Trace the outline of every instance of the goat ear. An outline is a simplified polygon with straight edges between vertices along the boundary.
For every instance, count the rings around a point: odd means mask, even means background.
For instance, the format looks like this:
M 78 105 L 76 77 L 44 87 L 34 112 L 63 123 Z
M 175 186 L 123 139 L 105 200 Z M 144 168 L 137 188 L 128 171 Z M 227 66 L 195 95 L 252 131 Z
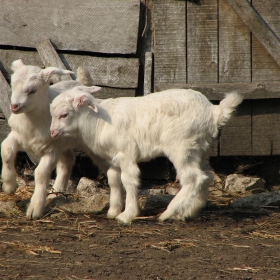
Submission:
M 46 82 L 49 81 L 49 80 L 51 76 L 56 74 L 62 76 L 60 75 L 74 74 L 74 72 L 72 71 L 62 69 L 55 67 L 47 67 L 47 68 L 42 70 L 42 76 Z
M 17 59 L 19 60 L 15 60 L 13 63 L 12 61 L 11 68 L 14 73 L 15 71 L 23 66 L 24 66 L 24 64 L 21 59 Z
M 81 94 L 83 95 L 80 95 L 74 98 L 73 103 L 74 108 L 76 111 L 79 107 L 83 106 L 87 106 L 95 112 L 97 113 L 98 112 L 98 108 L 97 107 L 87 95 Z
M 89 87 L 85 86 L 78 86 L 74 88 L 79 89 L 77 90 L 85 92 L 91 94 L 92 94 L 101 90 L 102 88 L 97 86 L 93 86 Z

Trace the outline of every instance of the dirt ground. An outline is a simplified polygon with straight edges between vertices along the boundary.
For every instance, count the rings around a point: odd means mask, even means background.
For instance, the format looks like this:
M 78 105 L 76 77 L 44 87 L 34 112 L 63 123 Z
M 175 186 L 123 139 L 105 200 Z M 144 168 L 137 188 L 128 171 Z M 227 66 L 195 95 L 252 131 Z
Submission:
M 120 225 L 117 221 L 106 219 L 106 213 L 82 215 L 75 215 L 56 209 L 40 220 L 34 221 L 26 220 L 24 210 L 8 218 L 0 214 L 0 279 L 63 279 L 67 280 L 82 279 L 101 280 L 105 279 L 136 280 L 175 280 L 179 279 L 186 280 L 237 279 L 258 280 L 280 279 L 280 213 L 279 208 L 275 207 L 252 211 L 241 209 L 232 209 L 225 202 L 225 197 L 221 201 L 210 194 L 209 204 L 196 219 L 184 222 L 168 221 L 161 224 L 157 220 L 158 215 L 165 209 L 158 209 L 151 214 L 143 213 L 129 226 Z
M 171 221 L 161 224 L 156 220 L 156 216 L 149 216 L 141 217 L 128 226 L 122 226 L 114 220 L 107 220 L 105 214 L 97 215 L 72 215 L 61 213 L 35 221 L 27 221 L 24 216 L 13 218 L 0 217 L 0 279 L 94 279 L 98 280 L 107 279 L 121 279 L 125 280 L 142 279 L 162 280 L 173 279 L 255 279 L 280 279 L 280 211 L 246 212 L 232 211 L 227 207 L 216 207 L 212 205 L 204 210 L 199 217 L 192 221 L 182 222 Z

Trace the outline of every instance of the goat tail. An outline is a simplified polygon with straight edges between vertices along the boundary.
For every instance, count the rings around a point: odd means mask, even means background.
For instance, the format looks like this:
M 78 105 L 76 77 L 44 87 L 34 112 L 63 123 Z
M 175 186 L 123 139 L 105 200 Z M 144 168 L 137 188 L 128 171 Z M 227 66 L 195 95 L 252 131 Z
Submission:
M 214 113 L 216 124 L 219 128 L 223 126 L 229 121 L 233 114 L 237 106 L 243 101 L 243 97 L 237 92 L 233 92 L 226 94 L 225 98 L 221 101 L 219 105 L 215 107 Z
M 93 81 L 87 68 L 86 68 L 82 66 L 80 66 L 79 68 L 78 66 L 77 73 L 77 78 L 76 80 L 82 84 L 86 86 L 90 86 L 94 85 L 93 82 Z

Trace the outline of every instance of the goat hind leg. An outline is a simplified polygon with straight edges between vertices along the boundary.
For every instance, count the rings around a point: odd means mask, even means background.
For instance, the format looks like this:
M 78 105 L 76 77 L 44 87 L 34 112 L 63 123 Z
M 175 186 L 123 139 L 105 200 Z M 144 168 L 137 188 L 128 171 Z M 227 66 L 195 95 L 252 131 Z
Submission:
M 187 218 L 192 218 L 196 216 L 201 209 L 205 206 L 208 192 L 208 188 L 210 180 L 208 173 L 204 172 L 197 166 L 190 166 L 186 166 L 179 176 L 182 187 L 180 191 L 170 203 L 165 211 L 160 215 L 159 220 L 163 221 L 170 218 L 173 219 L 184 220 Z

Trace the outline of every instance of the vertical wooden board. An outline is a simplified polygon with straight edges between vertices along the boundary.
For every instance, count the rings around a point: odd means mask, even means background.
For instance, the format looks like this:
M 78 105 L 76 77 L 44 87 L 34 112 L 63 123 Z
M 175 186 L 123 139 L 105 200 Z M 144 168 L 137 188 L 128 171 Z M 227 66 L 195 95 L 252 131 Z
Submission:
M 186 8 L 186 1 L 166 0 L 165 1 L 159 0 L 155 0 L 154 5 L 154 58 L 155 64 L 154 81 L 155 85 L 163 83 L 186 83 L 186 26 L 185 22 Z
M 144 75 L 144 95 L 147 95 L 151 93 L 152 91 L 152 70 L 153 60 L 153 56 L 152 52 L 146 52 L 145 57 Z
M 252 155 L 252 146 L 251 113 L 251 100 L 246 100 L 237 108 L 237 112 L 229 122 L 229 123 L 224 126 L 221 131 L 220 142 L 220 155 L 223 156 Z
M 252 142 L 253 154 L 254 156 L 261 155 L 280 155 L 280 113 L 280 99 L 264 99 L 262 100 L 252 100 Z
M 245 82 L 251 82 L 251 32 L 228 3 L 227 0 L 220 0 L 219 3 L 219 83 Z
M 271 56 L 265 49 L 258 39 L 253 35 L 252 38 L 252 82 L 275 81 L 280 81 L 280 67 Z M 279 0 L 252 0 L 253 7 L 257 10 L 260 15 L 278 37 L 280 39 L 280 9 Z
M 217 0 L 203 0 L 200 7 L 191 3 L 187 3 L 187 83 L 209 83 L 218 82 L 218 23 Z

